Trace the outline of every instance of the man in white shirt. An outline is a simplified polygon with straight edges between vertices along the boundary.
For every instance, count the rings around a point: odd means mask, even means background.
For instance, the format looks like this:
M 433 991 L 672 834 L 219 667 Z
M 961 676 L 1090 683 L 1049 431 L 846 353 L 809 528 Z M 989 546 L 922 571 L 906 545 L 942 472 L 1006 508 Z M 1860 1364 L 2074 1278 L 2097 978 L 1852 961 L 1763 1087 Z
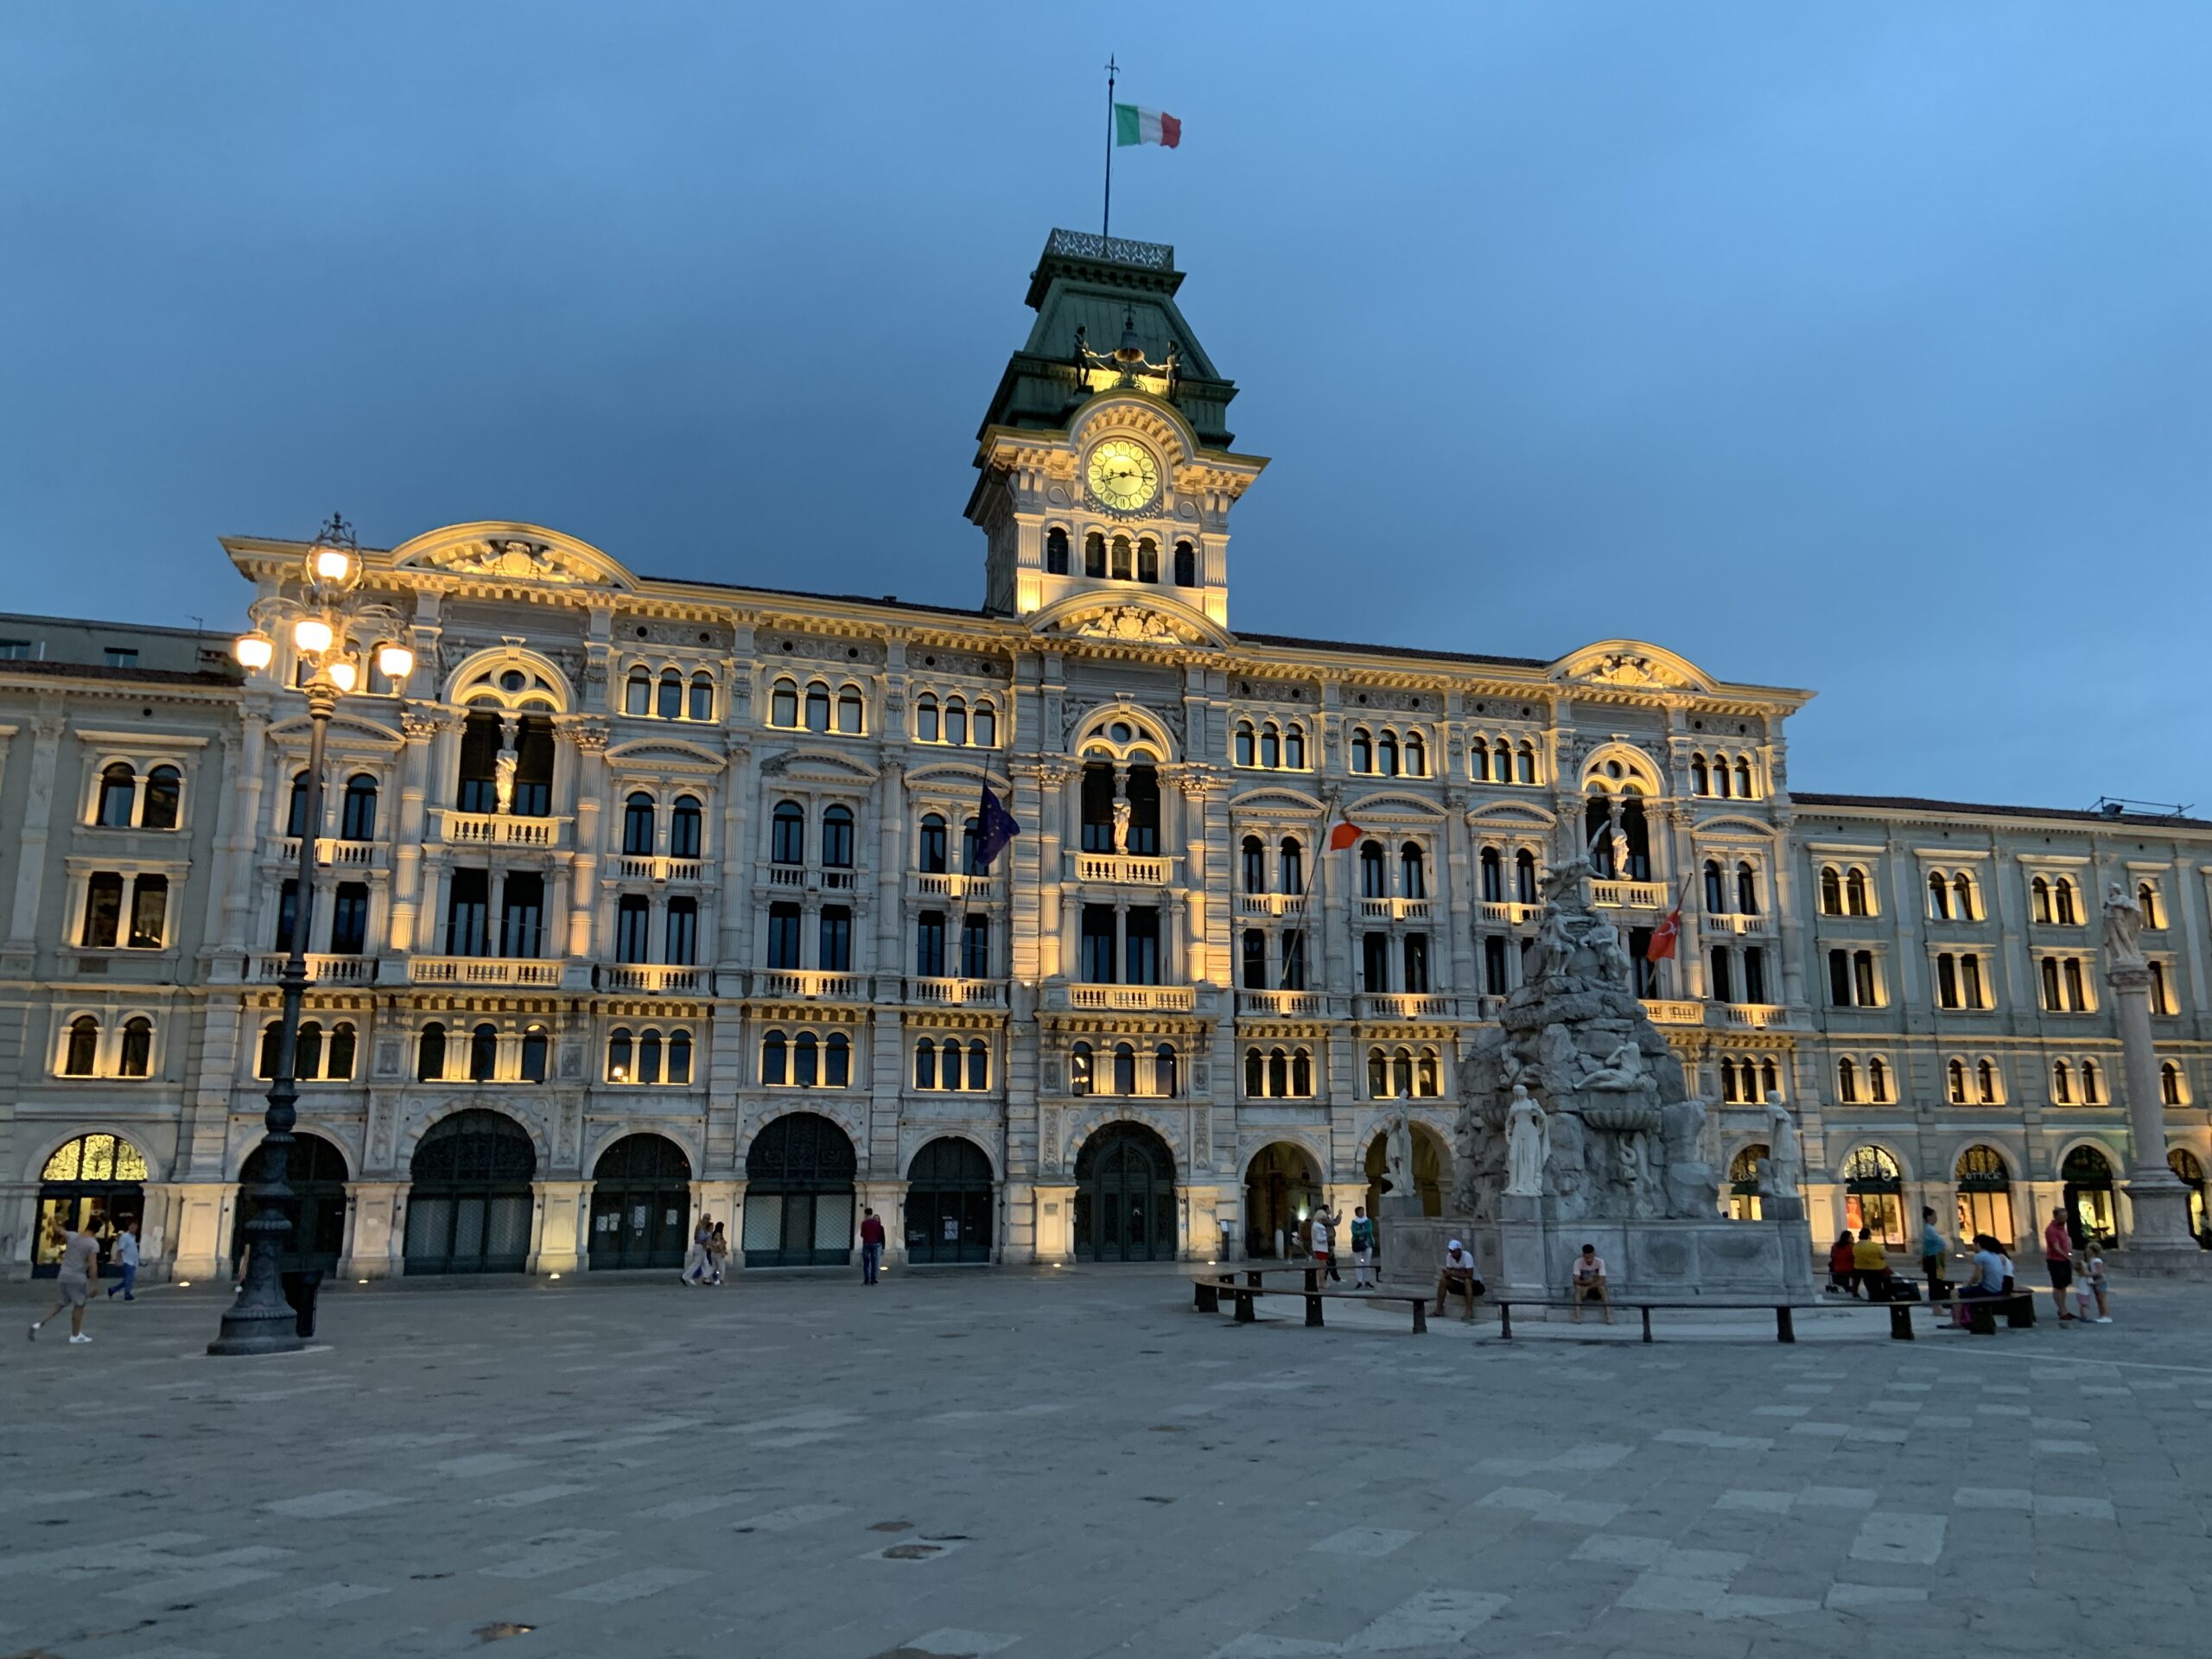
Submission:
M 126 1301 L 134 1300 L 135 1278 L 141 1259 L 137 1219 L 127 1216 L 113 1243 L 111 1260 L 120 1271 L 120 1283 L 108 1289 L 106 1295 L 111 1300 L 120 1291 Z
M 1594 1300 L 1603 1306 L 1605 1324 L 1612 1324 L 1608 1289 L 1606 1265 L 1592 1243 L 1586 1243 L 1573 1265 L 1572 1300 L 1572 1322 L 1580 1323 L 1585 1302 Z
M 1465 1322 L 1473 1321 L 1475 1300 L 1485 1288 L 1479 1276 L 1473 1255 L 1459 1238 L 1449 1239 L 1437 1284 L 1435 1314 L 1440 1318 L 1446 1313 L 1448 1295 L 1454 1294 L 1465 1296 L 1466 1305 Z

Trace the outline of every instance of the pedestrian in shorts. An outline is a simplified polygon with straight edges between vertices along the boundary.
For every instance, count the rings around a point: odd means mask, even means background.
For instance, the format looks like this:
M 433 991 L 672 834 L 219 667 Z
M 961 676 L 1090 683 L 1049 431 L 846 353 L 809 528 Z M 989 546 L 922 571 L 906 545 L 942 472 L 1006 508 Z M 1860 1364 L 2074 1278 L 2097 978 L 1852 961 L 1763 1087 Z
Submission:
M 29 1325 L 29 1338 L 35 1340 L 43 1325 L 67 1308 L 70 1311 L 72 1333 L 68 1341 L 73 1344 L 88 1344 L 91 1340 L 83 1329 L 92 1276 L 99 1273 L 100 1244 L 95 1233 L 82 1230 L 66 1231 L 56 1282 L 60 1299 L 49 1313 Z

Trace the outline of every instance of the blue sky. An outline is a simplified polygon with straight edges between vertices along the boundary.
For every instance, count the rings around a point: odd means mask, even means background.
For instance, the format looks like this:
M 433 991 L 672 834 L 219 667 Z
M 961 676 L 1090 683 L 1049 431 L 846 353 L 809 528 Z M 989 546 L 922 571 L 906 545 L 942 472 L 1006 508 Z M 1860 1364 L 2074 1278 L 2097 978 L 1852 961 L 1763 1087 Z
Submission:
M 1097 224 L 1105 56 L 1124 65 L 1123 96 L 1182 116 L 1183 149 L 1122 152 L 1115 228 L 1178 246 L 1185 314 L 1239 395 L 1238 445 L 1274 461 L 1236 515 L 1231 621 L 1250 629 L 1541 656 L 1618 633 L 1666 643 L 1719 675 L 1819 690 L 1792 728 L 1796 786 L 2083 805 L 2101 791 L 2211 806 L 2191 662 L 2212 587 L 2202 550 L 2212 520 L 2212 6 L 1466 4 L 1443 8 L 567 5 L 10 7 L 0 14 L 0 537 L 8 608 L 232 626 L 245 599 L 213 541 L 230 531 L 306 535 L 335 506 L 380 545 L 449 521 L 514 517 L 579 534 L 641 572 L 979 603 L 982 542 L 963 519 L 976 421 L 1028 318 L 1020 294 L 1047 229 Z

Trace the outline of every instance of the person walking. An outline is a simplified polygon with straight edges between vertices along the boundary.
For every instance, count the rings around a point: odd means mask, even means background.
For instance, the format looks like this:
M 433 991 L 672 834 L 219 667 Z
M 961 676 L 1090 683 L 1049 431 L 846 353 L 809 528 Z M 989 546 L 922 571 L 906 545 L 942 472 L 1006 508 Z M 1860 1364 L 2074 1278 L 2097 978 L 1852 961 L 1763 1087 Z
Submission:
M 1311 1224 L 1312 1253 L 1319 1284 L 1321 1275 L 1341 1285 L 1342 1280 L 1334 1255 L 1335 1231 L 1338 1220 L 1333 1212 L 1324 1207 L 1313 1211 Z
M 702 1213 L 696 1225 L 683 1279 L 687 1286 L 704 1283 L 709 1263 L 709 1247 L 713 1235 L 713 1224 L 710 1218 Z
M 879 1282 L 879 1271 L 886 1236 L 882 1222 L 871 1207 L 866 1209 L 860 1230 L 864 1286 L 874 1286 Z
M 723 1224 L 718 1222 L 714 1224 L 707 1246 L 710 1283 L 718 1288 L 723 1282 L 724 1268 L 729 1248 Z
M 1889 1299 L 1890 1272 L 1885 1243 L 1873 1236 L 1871 1227 L 1862 1226 L 1853 1247 L 1853 1262 L 1854 1275 L 1869 1301 L 1886 1302 Z
M 1378 1288 L 1374 1269 L 1375 1240 L 1373 1223 L 1367 1216 L 1363 1206 L 1357 1206 L 1351 1227 L 1351 1246 L 1355 1268 L 1354 1290 Z
M 125 1217 L 111 1247 L 111 1259 L 119 1269 L 120 1282 L 107 1290 L 106 1294 L 111 1300 L 120 1291 L 126 1301 L 134 1300 L 135 1278 L 140 1264 L 141 1254 L 136 1217 Z
M 1922 1267 L 1928 1287 L 1928 1296 L 1931 1305 L 1942 1301 L 1948 1294 L 1948 1287 L 1943 1270 L 1947 1249 L 1944 1239 L 1936 1224 L 1936 1211 L 1931 1206 L 1924 1206 L 1922 1211 L 1923 1224 L 1919 1242 Z
M 2046 1266 L 2060 1321 L 2071 1322 L 2075 1316 L 2068 1311 L 2068 1293 L 2074 1278 L 2073 1257 L 2074 1243 L 2067 1225 L 2067 1212 L 2063 1207 L 2054 1210 L 2043 1235 Z
M 88 1344 L 92 1339 L 83 1331 L 92 1280 L 99 1267 L 99 1242 L 97 1234 L 88 1230 L 65 1230 L 57 1279 L 58 1302 L 44 1317 L 29 1324 L 28 1336 L 35 1341 L 43 1325 L 67 1307 L 70 1311 L 72 1333 L 68 1340 L 72 1344 Z

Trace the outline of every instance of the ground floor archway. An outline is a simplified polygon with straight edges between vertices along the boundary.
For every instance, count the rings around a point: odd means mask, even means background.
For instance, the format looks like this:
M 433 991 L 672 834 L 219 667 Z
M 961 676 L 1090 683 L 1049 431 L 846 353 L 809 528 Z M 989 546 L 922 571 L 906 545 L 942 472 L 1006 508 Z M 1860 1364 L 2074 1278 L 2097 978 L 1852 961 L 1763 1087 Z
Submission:
M 67 1232 L 87 1230 L 100 1239 L 102 1272 L 108 1272 L 113 1237 L 128 1220 L 143 1218 L 147 1164 L 142 1151 L 129 1141 L 110 1133 L 92 1133 L 74 1138 L 53 1152 L 41 1169 L 38 1217 L 33 1243 L 33 1273 L 35 1277 L 57 1277 Z
M 2202 1164 L 2188 1147 L 2174 1146 L 2168 1153 L 2169 1166 L 2189 1191 L 2189 1224 L 2190 1232 L 2203 1248 L 2212 1249 L 2212 1230 L 2208 1230 L 2205 1173 Z
M 2064 1206 L 2091 1239 L 2110 1242 L 2117 1236 L 2113 1173 L 2108 1159 L 2095 1147 L 2080 1146 L 2066 1155 L 2061 1166 Z
M 292 1224 L 279 1259 L 282 1271 L 308 1270 L 334 1274 L 344 1247 L 347 1201 L 346 1162 L 342 1152 L 329 1141 L 313 1134 L 296 1134 L 287 1162 L 286 1183 L 294 1196 L 280 1207 Z M 245 1225 L 258 1211 L 253 1191 L 264 1179 L 264 1147 L 257 1144 L 244 1163 L 229 1249 L 234 1275 L 247 1244 Z
M 982 1262 L 990 1261 L 993 1240 L 994 1187 L 989 1160 L 975 1142 L 955 1135 L 931 1139 L 917 1151 L 908 1167 L 905 1212 L 906 1257 L 913 1263 Z
M 520 1122 L 498 1111 L 470 1109 L 442 1119 L 424 1133 L 411 1158 L 403 1268 L 406 1274 L 520 1273 L 527 1265 L 532 1228 L 536 1148 Z
M 1413 1122 L 1410 1126 L 1413 1146 L 1412 1185 L 1425 1217 L 1440 1217 L 1443 1211 L 1446 1160 L 1441 1140 L 1428 1126 Z M 1363 1163 L 1368 1185 L 1364 1201 L 1370 1217 L 1378 1216 L 1386 1183 L 1388 1166 L 1388 1128 L 1370 1141 Z
M 1999 1152 L 1983 1144 L 1967 1147 L 1955 1164 L 1956 1235 L 1964 1241 L 1985 1233 L 2009 1247 L 2018 1237 L 2009 1166 Z
M 836 1122 L 817 1114 L 795 1113 L 774 1119 L 760 1130 L 748 1151 L 741 1238 L 747 1267 L 843 1265 L 850 1261 L 855 1232 L 856 1156 L 852 1141 Z
M 639 1132 L 620 1138 L 605 1148 L 594 1164 L 588 1262 L 592 1271 L 681 1268 L 688 1253 L 691 1166 L 683 1149 L 664 1135 Z
M 1106 1262 L 1173 1260 L 1178 1251 L 1173 1157 L 1165 1141 L 1155 1132 L 1137 1123 L 1118 1122 L 1103 1127 L 1083 1143 L 1075 1164 L 1074 1249 L 1077 1259 Z
M 1320 1167 L 1306 1148 L 1291 1142 L 1274 1142 L 1262 1148 L 1247 1166 L 1244 1193 L 1245 1250 L 1249 1257 L 1280 1257 L 1288 1253 L 1303 1222 L 1312 1211 L 1323 1205 L 1325 1198 Z

